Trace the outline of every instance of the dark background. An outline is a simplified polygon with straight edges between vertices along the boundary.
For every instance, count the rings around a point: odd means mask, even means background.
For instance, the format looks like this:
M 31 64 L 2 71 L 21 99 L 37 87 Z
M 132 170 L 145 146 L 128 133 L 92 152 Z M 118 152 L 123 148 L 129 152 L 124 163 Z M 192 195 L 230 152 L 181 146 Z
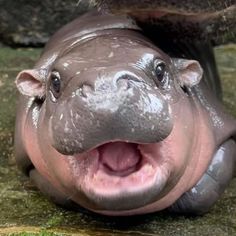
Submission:
M 42 46 L 54 32 L 66 23 L 79 16 L 94 6 L 90 0 L 42 0 L 44 1 L 36 0 L 0 0 L 0 42 L 7 45 L 16 46 Z

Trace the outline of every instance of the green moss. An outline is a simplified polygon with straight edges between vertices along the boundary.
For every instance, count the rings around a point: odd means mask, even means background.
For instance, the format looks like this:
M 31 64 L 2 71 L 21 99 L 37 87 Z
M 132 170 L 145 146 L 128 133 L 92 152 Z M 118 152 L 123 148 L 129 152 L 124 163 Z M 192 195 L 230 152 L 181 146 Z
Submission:
M 25 68 L 31 68 L 33 65 L 37 57 L 39 56 L 40 50 L 26 49 L 18 49 L 16 50 L 5 47 L 0 49 L 0 99 L 1 103 L 0 116 L 0 144 L 1 156 L 6 157 L 4 160 L 0 159 L 0 166 L 6 158 L 10 159 L 12 154 L 13 138 L 12 134 L 14 129 L 15 112 L 16 100 L 16 95 L 17 93 L 14 84 L 14 79 L 19 71 Z
M 216 57 L 218 65 L 218 69 L 222 80 L 223 91 L 224 97 L 224 103 L 229 112 L 235 116 L 236 118 L 236 81 L 235 83 L 236 77 L 236 48 L 235 44 L 229 44 L 231 45 L 223 46 L 219 47 L 215 49 Z
M 28 232 L 17 233 L 7 234 L 10 236 L 61 236 L 66 234 L 60 234 L 44 231 L 37 233 L 26 233 Z
M 46 227 L 49 228 L 55 227 L 61 224 L 64 220 L 64 216 L 62 212 L 59 212 L 55 214 L 50 218 L 49 219 L 46 223 Z

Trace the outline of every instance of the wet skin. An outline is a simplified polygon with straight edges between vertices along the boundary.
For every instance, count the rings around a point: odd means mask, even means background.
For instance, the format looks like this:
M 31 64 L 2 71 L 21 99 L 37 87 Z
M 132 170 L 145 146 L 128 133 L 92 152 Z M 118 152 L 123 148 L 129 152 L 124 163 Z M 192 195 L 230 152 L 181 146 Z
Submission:
M 16 85 L 21 94 L 17 114 L 15 138 L 16 158 L 19 166 L 35 183 L 41 190 L 58 204 L 65 205 L 78 204 L 93 211 L 110 215 L 125 215 L 142 214 L 167 208 L 172 211 L 199 214 L 208 211 L 224 190 L 233 176 L 236 148 L 235 139 L 236 121 L 226 113 L 212 91 L 207 85 L 206 80 L 202 80 L 203 71 L 199 63 L 193 60 L 171 58 L 145 37 L 136 25 L 129 18 L 92 12 L 67 25 L 54 35 L 48 43 L 41 57 L 33 69 L 22 71 L 16 79 Z

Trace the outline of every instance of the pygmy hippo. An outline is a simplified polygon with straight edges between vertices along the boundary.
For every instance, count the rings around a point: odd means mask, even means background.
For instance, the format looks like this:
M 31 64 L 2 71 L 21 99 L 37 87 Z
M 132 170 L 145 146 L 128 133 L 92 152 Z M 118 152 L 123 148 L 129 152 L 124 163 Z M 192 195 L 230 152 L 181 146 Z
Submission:
M 18 165 L 35 183 L 39 189 L 57 203 L 63 205 L 77 204 L 95 212 L 108 215 L 132 215 L 158 211 L 166 208 L 173 212 L 200 214 L 207 212 L 223 192 L 233 175 L 236 151 L 235 135 L 236 131 L 236 122 L 224 109 L 204 80 L 202 68 L 197 61 L 177 58 L 171 58 L 148 39 L 143 36 L 141 31 L 133 21 L 124 16 L 115 16 L 105 13 L 99 13 L 95 11 L 87 14 L 66 25 L 51 38 L 34 68 L 20 72 L 16 79 L 16 85 L 20 93 L 15 132 L 15 152 Z

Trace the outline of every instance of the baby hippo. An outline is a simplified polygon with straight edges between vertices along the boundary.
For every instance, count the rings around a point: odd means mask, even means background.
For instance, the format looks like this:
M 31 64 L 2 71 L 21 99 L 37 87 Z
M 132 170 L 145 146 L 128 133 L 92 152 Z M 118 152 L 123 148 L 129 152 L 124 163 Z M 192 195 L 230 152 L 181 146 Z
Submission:
M 157 211 L 167 208 L 171 211 L 183 213 L 202 214 L 208 211 L 225 189 L 233 175 L 236 151 L 235 135 L 236 131 L 236 121 L 224 111 L 222 106 L 206 83 L 201 67 L 197 61 L 183 59 L 171 58 L 145 37 L 133 21 L 123 16 L 115 16 L 95 11 L 87 14 L 65 26 L 52 37 L 34 68 L 20 72 L 16 79 L 16 85 L 20 93 L 15 130 L 15 150 L 17 163 L 24 173 L 28 175 L 41 191 L 57 203 L 66 206 L 79 205 L 92 211 L 108 215 L 133 215 Z

